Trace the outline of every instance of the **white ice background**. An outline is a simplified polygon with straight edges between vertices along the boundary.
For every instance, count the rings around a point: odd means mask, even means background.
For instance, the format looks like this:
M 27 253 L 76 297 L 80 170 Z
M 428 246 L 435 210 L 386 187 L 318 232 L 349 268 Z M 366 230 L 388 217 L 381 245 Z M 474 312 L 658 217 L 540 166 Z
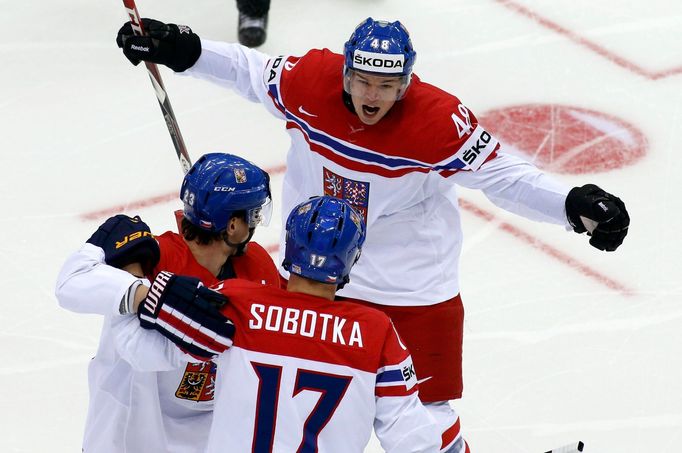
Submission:
M 465 246 L 462 261 L 462 294 L 465 305 L 465 397 L 458 403 L 463 429 L 474 453 L 537 453 L 581 439 L 590 453 L 681 452 L 682 444 L 682 73 L 656 79 L 643 76 L 504 6 L 504 0 L 273 0 L 267 42 L 260 50 L 270 54 L 300 54 L 315 46 L 339 51 L 355 25 L 366 16 L 401 20 L 410 30 L 419 55 L 415 70 L 423 79 L 458 95 L 475 113 L 526 102 L 568 104 L 618 116 L 639 128 L 649 141 L 647 155 L 634 166 L 583 175 L 556 175 L 573 186 L 592 181 L 621 196 L 633 217 L 631 231 L 621 249 L 608 255 L 590 247 L 585 237 L 509 215 L 495 208 L 479 194 L 463 191 L 463 197 L 497 216 L 489 222 L 464 211 Z M 127 63 L 113 41 L 126 16 L 121 2 L 73 0 L 69 2 L 0 0 L 0 207 L 0 286 L 3 296 L 0 312 L 0 452 L 62 453 L 79 451 L 88 400 L 86 366 L 96 349 L 101 319 L 60 310 L 54 296 L 55 277 L 65 257 L 83 243 L 106 216 L 86 222 L 82 214 L 177 191 L 182 175 L 145 70 Z M 516 0 L 520 4 L 652 73 L 682 67 L 682 2 L 670 0 Z M 213 150 L 240 154 L 267 168 L 283 164 L 289 141 L 281 122 L 233 93 L 161 70 L 192 158 Z M 233 0 L 138 0 L 141 15 L 189 25 L 203 37 L 235 41 L 237 14 Z M 633 290 L 630 296 L 609 288 L 499 228 L 505 221 Z M 125 212 L 142 216 L 158 233 L 174 227 L 172 211 L 180 206 L 178 200 Z M 256 239 L 266 245 L 275 244 L 280 226 L 278 211 L 271 226 L 258 232 Z M 277 199 L 282 177 L 273 179 Z M 367 451 L 381 451 L 374 441 Z

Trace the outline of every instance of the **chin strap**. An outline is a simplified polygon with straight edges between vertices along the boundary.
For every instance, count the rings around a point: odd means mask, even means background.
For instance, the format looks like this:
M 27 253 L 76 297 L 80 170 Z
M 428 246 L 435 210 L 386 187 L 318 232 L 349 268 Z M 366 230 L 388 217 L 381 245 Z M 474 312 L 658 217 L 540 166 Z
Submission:
M 342 99 L 345 106 L 351 113 L 356 114 L 356 112 L 353 104 L 351 95 L 344 90 L 343 92 L 342 90 Z
M 246 250 L 247 245 L 251 240 L 255 232 L 255 227 L 253 228 L 249 228 L 249 234 L 247 238 L 243 241 L 238 243 L 234 243 L 229 240 L 226 232 L 223 233 L 223 240 L 227 245 L 236 249 L 236 252 L 234 256 L 240 256 L 244 254 Z

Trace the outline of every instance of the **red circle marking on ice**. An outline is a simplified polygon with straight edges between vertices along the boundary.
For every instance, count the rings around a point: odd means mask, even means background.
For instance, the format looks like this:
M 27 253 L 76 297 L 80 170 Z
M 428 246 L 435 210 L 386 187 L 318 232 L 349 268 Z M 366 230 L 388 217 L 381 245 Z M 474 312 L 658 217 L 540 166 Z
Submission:
M 645 155 L 647 148 L 647 140 L 639 129 L 619 118 L 600 112 L 581 108 L 561 105 L 529 104 L 493 110 L 479 117 L 479 122 L 502 142 L 508 152 L 519 155 L 534 162 L 537 166 L 546 170 L 558 173 L 579 174 L 606 171 L 633 164 Z

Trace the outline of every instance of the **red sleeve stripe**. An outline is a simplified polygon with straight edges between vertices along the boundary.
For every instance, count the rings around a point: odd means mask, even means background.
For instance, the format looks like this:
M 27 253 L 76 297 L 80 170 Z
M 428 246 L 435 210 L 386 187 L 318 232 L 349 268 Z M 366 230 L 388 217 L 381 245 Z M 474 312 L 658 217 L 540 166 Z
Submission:
M 223 352 L 232 345 L 232 340 L 198 324 L 185 316 L 177 310 L 169 309 L 165 305 L 159 313 L 156 323 L 165 329 L 174 334 L 188 343 L 196 345 L 217 354 Z
M 460 435 L 460 421 L 459 416 L 455 423 L 444 431 L 442 435 L 442 440 L 441 451 L 445 451 L 452 446 Z
M 221 335 L 214 331 L 186 316 L 179 310 L 163 305 L 158 317 L 168 322 L 175 327 L 184 332 L 195 337 L 200 341 L 204 340 L 213 342 L 228 347 L 232 346 L 232 339 Z M 231 330 L 234 331 L 234 326 L 231 320 L 227 319 L 227 324 L 231 325 Z
M 413 386 L 410 390 L 406 389 L 405 385 L 398 385 L 400 386 L 380 387 L 375 387 L 375 396 L 380 397 L 395 397 L 408 396 L 413 394 L 418 391 L 418 386 Z
M 156 319 L 144 314 L 140 317 L 152 324 L 156 324 L 163 328 L 167 332 L 180 339 L 189 345 L 194 345 L 203 350 L 214 354 L 218 354 L 225 351 L 227 348 L 222 345 L 217 350 L 206 345 L 199 341 L 194 339 L 183 330 L 178 329 L 162 319 L 156 318 Z M 205 362 L 206 358 L 190 353 L 184 348 L 178 345 L 179 348 L 184 351 L 195 357 Z

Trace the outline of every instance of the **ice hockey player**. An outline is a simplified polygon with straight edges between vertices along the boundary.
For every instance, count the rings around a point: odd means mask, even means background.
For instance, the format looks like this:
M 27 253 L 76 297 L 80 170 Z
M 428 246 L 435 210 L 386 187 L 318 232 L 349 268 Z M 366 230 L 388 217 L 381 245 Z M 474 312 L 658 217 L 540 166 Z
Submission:
M 532 220 L 553 223 L 578 233 L 589 232 L 591 245 L 604 251 L 616 251 L 628 232 L 629 218 L 623 201 L 593 184 L 570 188 L 519 158 L 506 153 L 494 135 L 479 124 L 473 112 L 452 95 L 420 80 L 412 71 L 417 56 L 406 28 L 399 22 L 376 21 L 369 17 L 356 27 L 339 55 L 327 49 L 314 49 L 302 56 L 270 56 L 239 45 L 200 39 L 190 28 L 144 19 L 146 29 L 156 31 L 145 37 L 134 36 L 129 22 L 120 29 L 116 41 L 133 64 L 145 60 L 163 64 L 178 72 L 207 80 L 232 89 L 250 101 L 261 102 L 274 115 L 285 121 L 291 140 L 283 186 L 282 213 L 311 196 L 327 194 L 348 200 L 366 219 L 368 235 L 362 262 L 353 269 L 352 282 L 339 292 L 341 296 L 368 301 L 389 315 L 407 346 L 413 351 L 415 364 L 423 383 L 420 388 L 421 399 L 437 418 L 455 452 L 466 451 L 457 414 L 447 401 L 462 397 L 462 363 L 463 307 L 459 292 L 459 258 L 462 240 L 456 185 L 480 190 L 497 206 Z
M 184 363 L 152 373 L 133 368 L 129 357 L 136 352 L 130 345 L 140 329 L 136 317 L 131 314 L 135 292 L 147 287 L 162 269 L 195 277 L 210 286 L 221 280 L 236 277 L 279 287 L 279 274 L 271 258 L 259 244 L 249 241 L 256 226 L 268 220 L 270 205 L 270 189 L 268 174 L 247 160 L 229 154 L 213 153 L 200 158 L 184 178 L 180 194 L 184 204 L 182 235 L 168 231 L 154 239 L 147 225 L 137 217 L 117 215 L 104 222 L 83 247 L 66 261 L 58 278 L 56 293 L 60 306 L 75 312 L 101 314 L 105 316 L 99 347 L 88 371 L 90 396 L 83 446 L 84 453 L 201 452 L 205 448 L 212 417 L 216 368 L 214 362 Z M 210 306 L 194 315 L 209 328 L 222 329 L 222 336 L 228 336 L 229 330 L 224 318 Z M 184 344 L 185 350 L 207 360 L 214 355 L 214 349 L 195 344 Z M 118 268 L 130 270 L 134 276 Z
M 327 196 L 313 198 L 295 207 L 286 221 L 286 247 L 283 266 L 292 273 L 286 291 L 237 279 L 226 281 L 214 287 L 226 297 L 221 312 L 235 324 L 232 346 L 215 359 L 219 367 L 213 424 L 207 452 L 289 452 L 361 453 L 369 441 L 373 426 L 382 447 L 389 453 L 440 451 L 441 436 L 433 418 L 419 401 L 417 379 L 409 352 L 401 342 L 389 318 L 383 312 L 351 302 L 334 300 L 336 290 L 348 282 L 350 270 L 359 257 L 365 237 L 365 226 L 361 216 L 347 202 Z M 166 304 L 172 306 L 175 320 L 181 320 L 204 295 L 198 280 L 162 272 L 155 280 L 148 295 L 137 307 L 142 327 L 163 332 L 167 325 L 176 323 L 167 316 Z M 169 366 L 186 356 L 153 331 L 149 333 L 165 342 L 136 355 L 140 367 L 166 360 Z

